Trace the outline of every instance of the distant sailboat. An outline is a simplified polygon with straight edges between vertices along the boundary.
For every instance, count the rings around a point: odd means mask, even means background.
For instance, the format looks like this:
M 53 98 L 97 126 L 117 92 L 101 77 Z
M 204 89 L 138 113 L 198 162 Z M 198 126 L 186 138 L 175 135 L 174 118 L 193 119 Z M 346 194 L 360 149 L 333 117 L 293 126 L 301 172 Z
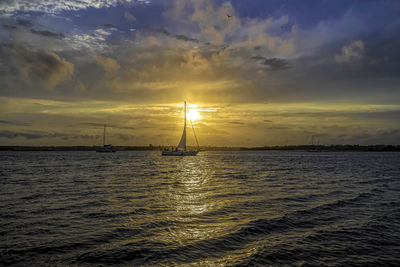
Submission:
M 111 144 L 107 145 L 106 144 L 106 125 L 104 125 L 103 140 L 103 147 L 99 147 L 96 151 L 97 152 L 116 152 L 116 151 L 112 146 Z
M 186 143 L 186 114 L 187 110 L 189 113 L 185 100 L 184 105 L 184 127 L 182 136 L 178 145 L 175 149 L 176 150 L 168 151 L 169 150 L 162 151 L 162 155 L 165 156 L 194 156 L 198 154 L 199 150 L 199 146 L 196 134 L 194 130 L 193 124 L 191 120 L 190 120 L 193 131 L 196 141 L 198 148 L 198 150 L 187 150 Z
M 319 140 L 318 143 L 318 147 L 315 147 L 314 142 L 314 137 L 316 136 L 312 135 L 311 140 L 311 149 L 308 150 L 308 152 L 322 152 L 321 148 L 319 146 Z

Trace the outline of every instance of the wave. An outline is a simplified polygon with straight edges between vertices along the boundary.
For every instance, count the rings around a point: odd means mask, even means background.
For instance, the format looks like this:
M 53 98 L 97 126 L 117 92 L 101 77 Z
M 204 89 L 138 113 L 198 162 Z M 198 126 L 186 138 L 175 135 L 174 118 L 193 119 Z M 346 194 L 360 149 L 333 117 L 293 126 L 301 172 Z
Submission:
M 159 244 L 155 245 L 150 242 L 146 243 L 146 250 L 142 245 L 132 244 L 132 249 L 126 248 L 116 248 L 100 252 L 93 252 L 82 255 L 79 260 L 83 262 L 94 263 L 123 263 L 150 264 L 154 263 L 153 261 L 159 262 L 164 257 L 175 262 L 189 262 L 206 257 L 220 257 L 228 252 L 240 249 L 250 243 L 265 239 L 268 236 L 274 234 L 281 234 L 291 231 L 302 231 L 307 229 L 311 230 L 316 227 L 324 223 L 331 224 L 336 220 L 337 215 L 331 214 L 327 218 L 326 214 L 321 215 L 321 211 L 326 210 L 330 210 L 347 205 L 352 205 L 371 196 L 367 193 L 361 193 L 355 197 L 321 205 L 307 210 L 297 211 L 287 214 L 282 217 L 269 219 L 259 219 L 251 221 L 245 224 L 236 232 L 215 238 L 199 241 L 188 245 L 175 248 L 167 248 L 165 244 Z M 292 254 L 288 253 L 281 257 L 293 256 L 297 252 L 292 250 Z M 275 263 L 279 255 L 272 256 L 271 256 Z M 155 227 L 161 227 L 158 223 Z M 156 251 L 155 247 L 161 248 Z M 134 249 L 140 247 L 142 249 Z

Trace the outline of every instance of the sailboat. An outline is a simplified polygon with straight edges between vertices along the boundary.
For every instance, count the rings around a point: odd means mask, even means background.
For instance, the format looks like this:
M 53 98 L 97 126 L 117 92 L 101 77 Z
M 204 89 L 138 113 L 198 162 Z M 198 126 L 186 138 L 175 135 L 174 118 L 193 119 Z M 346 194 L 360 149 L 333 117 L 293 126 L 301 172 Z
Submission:
M 99 147 L 96 151 L 97 152 L 116 152 L 116 151 L 112 146 L 111 144 L 107 145 L 106 144 L 106 125 L 104 125 L 103 140 L 103 147 Z
M 314 137 L 316 136 L 312 135 L 311 140 L 311 149 L 307 150 L 309 152 L 322 152 L 321 148 L 319 146 L 319 140 L 317 146 L 319 147 L 315 147 L 314 142 Z
M 199 150 L 199 145 L 195 131 L 191 120 L 189 117 L 193 131 L 196 141 L 198 148 L 198 150 L 187 150 L 186 141 L 186 120 L 187 122 L 186 116 L 186 112 L 189 112 L 185 100 L 184 105 L 184 126 L 182 136 L 178 145 L 175 149 L 176 150 L 169 151 L 171 150 L 166 150 L 162 151 L 162 155 L 165 156 L 193 156 L 197 155 L 200 149 Z

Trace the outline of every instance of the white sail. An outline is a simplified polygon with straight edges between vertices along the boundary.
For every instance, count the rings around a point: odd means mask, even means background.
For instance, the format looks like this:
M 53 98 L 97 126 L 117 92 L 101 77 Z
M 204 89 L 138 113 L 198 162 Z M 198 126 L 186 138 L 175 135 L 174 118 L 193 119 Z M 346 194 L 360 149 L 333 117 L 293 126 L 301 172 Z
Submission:
M 178 149 L 182 149 L 186 150 L 186 129 L 184 129 L 182 136 L 179 143 L 177 147 Z
M 178 145 L 177 148 L 180 149 L 186 150 L 186 100 L 184 103 L 184 127 L 182 136 Z
M 200 150 L 194 151 L 196 150 L 186 150 L 186 112 L 190 113 L 189 112 L 186 105 L 186 100 L 184 103 L 184 127 L 183 131 L 182 136 L 178 145 L 175 150 L 166 150 L 162 151 L 162 155 L 165 156 L 196 156 Z M 194 130 L 192 122 L 191 123 L 192 127 L 196 140 L 197 146 L 198 144 L 197 137 L 194 131 Z

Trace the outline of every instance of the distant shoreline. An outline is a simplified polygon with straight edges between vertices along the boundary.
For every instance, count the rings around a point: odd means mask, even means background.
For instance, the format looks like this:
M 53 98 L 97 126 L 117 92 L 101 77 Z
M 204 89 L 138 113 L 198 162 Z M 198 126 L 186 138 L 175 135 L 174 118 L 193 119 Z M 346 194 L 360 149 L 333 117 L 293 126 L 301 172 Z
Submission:
M 321 145 L 317 146 L 303 145 L 298 145 L 296 146 L 274 146 L 252 147 L 224 147 L 202 146 L 199 148 L 203 151 L 243 151 L 266 150 L 304 151 L 311 150 L 325 152 L 387 152 L 400 151 L 400 145 L 333 145 L 325 146 Z M 0 146 L 0 151 L 95 151 L 98 146 Z M 118 151 L 160 151 L 173 148 L 170 146 L 151 146 L 113 146 Z

